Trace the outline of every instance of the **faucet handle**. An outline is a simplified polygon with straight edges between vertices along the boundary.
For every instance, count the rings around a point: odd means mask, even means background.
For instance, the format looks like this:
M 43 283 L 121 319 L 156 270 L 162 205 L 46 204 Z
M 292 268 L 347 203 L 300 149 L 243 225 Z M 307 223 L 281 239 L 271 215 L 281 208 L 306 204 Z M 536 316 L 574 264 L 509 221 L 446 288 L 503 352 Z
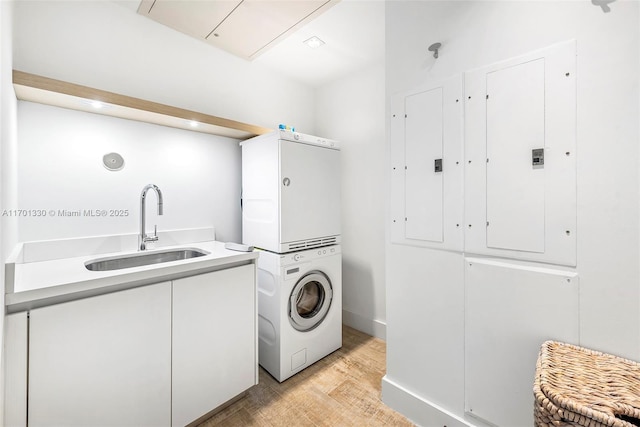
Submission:
M 158 236 L 157 235 L 157 225 L 154 225 L 154 235 L 149 237 L 148 236 L 148 241 L 154 242 L 159 240 Z
M 145 242 L 154 242 L 159 240 L 158 236 L 157 235 L 157 225 L 154 225 L 154 234 L 153 236 L 145 234 L 142 239 L 144 243 Z

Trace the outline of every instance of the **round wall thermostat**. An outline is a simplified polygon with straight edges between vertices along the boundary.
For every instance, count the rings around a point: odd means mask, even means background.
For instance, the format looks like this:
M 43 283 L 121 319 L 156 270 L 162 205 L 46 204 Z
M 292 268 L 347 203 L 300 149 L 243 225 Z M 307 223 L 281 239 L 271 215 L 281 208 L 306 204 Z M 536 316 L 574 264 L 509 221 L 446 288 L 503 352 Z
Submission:
M 124 168 L 124 160 L 120 154 L 116 153 L 108 153 L 103 156 L 103 163 L 106 168 L 111 171 L 118 171 Z

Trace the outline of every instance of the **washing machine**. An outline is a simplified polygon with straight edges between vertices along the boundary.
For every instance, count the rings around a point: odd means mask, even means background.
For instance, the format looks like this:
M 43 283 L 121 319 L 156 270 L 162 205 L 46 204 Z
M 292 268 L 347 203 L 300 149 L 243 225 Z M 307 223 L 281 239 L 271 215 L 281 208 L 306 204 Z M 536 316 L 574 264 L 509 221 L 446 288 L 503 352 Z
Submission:
M 341 245 L 334 245 L 291 253 L 280 254 L 262 250 L 258 259 L 259 331 L 259 363 L 265 369 L 280 383 L 338 349 L 342 346 L 342 290 Z

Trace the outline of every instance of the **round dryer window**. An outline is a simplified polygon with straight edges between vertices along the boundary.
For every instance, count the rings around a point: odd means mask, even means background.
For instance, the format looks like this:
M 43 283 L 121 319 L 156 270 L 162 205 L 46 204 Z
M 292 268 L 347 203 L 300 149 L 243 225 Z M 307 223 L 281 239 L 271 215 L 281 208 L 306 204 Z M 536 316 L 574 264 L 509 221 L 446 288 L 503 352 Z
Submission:
M 301 278 L 294 287 L 290 296 L 289 303 L 289 321 L 294 328 L 300 331 L 308 331 L 313 329 L 321 323 L 329 311 L 333 295 L 331 285 L 327 277 L 322 273 L 317 271 L 313 271 Z

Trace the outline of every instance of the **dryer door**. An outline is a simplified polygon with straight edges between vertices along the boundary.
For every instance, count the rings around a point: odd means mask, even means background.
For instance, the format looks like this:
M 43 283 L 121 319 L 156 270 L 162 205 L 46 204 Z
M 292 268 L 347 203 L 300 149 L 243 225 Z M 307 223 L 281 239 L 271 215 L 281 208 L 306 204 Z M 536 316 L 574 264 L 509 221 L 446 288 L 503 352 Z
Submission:
M 318 271 L 313 271 L 302 277 L 295 285 L 290 296 L 288 309 L 289 315 L 289 321 L 294 328 L 300 331 L 310 331 L 319 325 L 325 318 L 330 308 L 333 297 L 333 292 L 331 284 L 327 276 Z
M 340 235 L 341 231 L 340 222 L 340 204 L 341 200 L 340 185 L 340 151 L 306 144 L 282 140 L 280 148 L 281 152 L 280 167 L 280 243 L 283 244 Z

